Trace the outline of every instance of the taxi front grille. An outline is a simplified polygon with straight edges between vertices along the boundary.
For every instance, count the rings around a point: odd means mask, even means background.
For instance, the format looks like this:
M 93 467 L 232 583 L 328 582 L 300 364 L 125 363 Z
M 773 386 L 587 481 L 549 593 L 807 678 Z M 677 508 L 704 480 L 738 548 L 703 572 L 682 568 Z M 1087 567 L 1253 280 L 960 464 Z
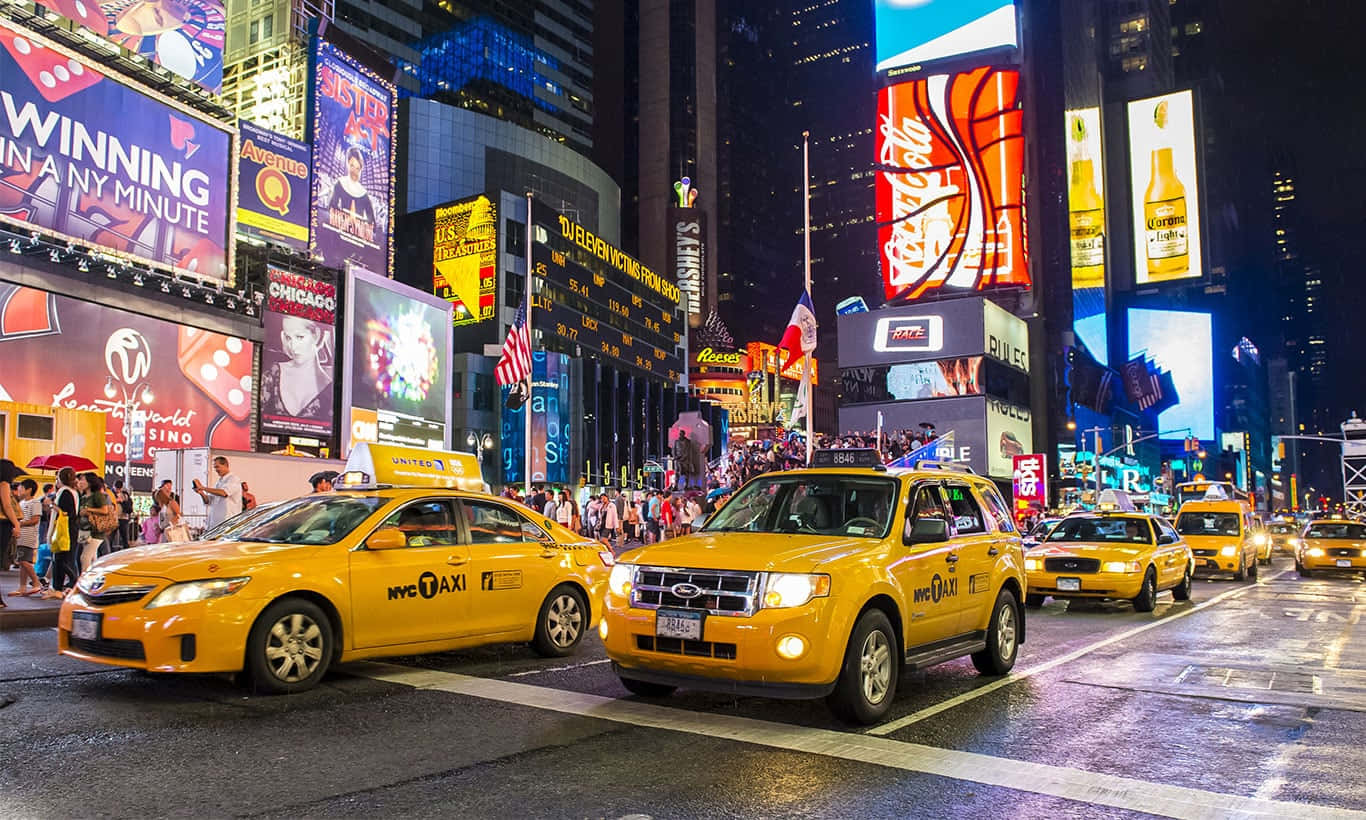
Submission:
M 107 606 L 135 602 L 141 599 L 154 589 L 156 585 L 146 585 L 142 586 L 125 586 L 108 588 L 96 593 L 85 593 L 84 597 L 92 606 Z
M 1363 550 L 1352 548 L 1332 548 L 1325 551 L 1329 555 L 1335 557 L 1360 557 L 1366 554 Z
M 737 656 L 737 647 L 734 643 L 699 641 L 643 635 L 637 635 L 637 648 L 642 651 L 698 657 L 706 657 L 727 660 L 735 660 Z
M 1102 562 L 1098 559 L 1068 556 L 1045 558 L 1044 563 L 1045 571 L 1053 573 L 1098 573 Z
M 644 566 L 638 568 L 632 590 L 632 606 L 647 609 L 663 607 L 700 611 L 722 616 L 751 616 L 757 608 L 762 578 L 761 573 L 753 572 L 669 568 Z M 677 593 L 694 591 L 698 593 L 687 598 Z
M 105 657 L 130 660 L 145 660 L 145 652 L 142 642 L 135 640 L 107 639 L 90 640 L 72 637 L 68 639 L 70 648 L 87 654 Z
M 1193 549 L 1192 552 L 1194 556 L 1201 557 L 1216 557 L 1219 551 L 1215 549 L 1203 548 L 1201 549 Z

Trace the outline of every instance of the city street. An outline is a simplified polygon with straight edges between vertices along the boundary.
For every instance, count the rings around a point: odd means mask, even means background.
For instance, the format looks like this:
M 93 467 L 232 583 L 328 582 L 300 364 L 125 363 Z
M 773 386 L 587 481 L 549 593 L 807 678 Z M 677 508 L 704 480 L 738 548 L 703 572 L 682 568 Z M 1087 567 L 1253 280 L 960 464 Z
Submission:
M 820 702 L 777 701 L 686 692 L 656 702 L 632 697 L 617 682 L 594 634 L 572 658 L 547 662 L 520 645 L 340 666 L 316 689 L 298 696 L 258 697 L 225 679 L 157 676 L 90 665 L 55 655 L 52 629 L 0 632 L 0 695 L 13 700 L 0 711 L 0 813 L 7 817 L 107 816 L 422 817 L 908 817 L 1366 816 L 1363 738 L 1366 726 L 1366 588 L 1358 578 L 1302 578 L 1280 557 L 1256 585 L 1198 580 L 1192 602 L 1176 604 L 1164 593 L 1154 613 L 1138 614 L 1127 604 L 1048 604 L 1028 615 L 1028 637 L 1012 676 L 980 679 L 965 658 L 903 680 L 891 721 L 863 732 L 838 724 Z

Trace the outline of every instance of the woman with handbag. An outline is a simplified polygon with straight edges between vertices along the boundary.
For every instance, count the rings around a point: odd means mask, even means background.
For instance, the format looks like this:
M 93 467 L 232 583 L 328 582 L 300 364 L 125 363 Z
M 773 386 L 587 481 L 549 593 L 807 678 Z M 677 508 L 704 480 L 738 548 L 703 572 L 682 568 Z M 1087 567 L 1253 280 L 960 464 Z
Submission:
M 80 554 L 80 572 L 84 572 L 97 557 L 108 552 L 108 537 L 118 526 L 117 509 L 106 492 L 104 479 L 92 472 L 79 475 L 77 488 L 83 490 L 79 515 L 81 522 L 82 548 Z
M 160 507 L 159 522 L 162 543 L 172 543 L 188 541 L 189 537 L 188 526 L 181 520 L 181 509 L 178 499 L 174 493 L 172 483 L 169 479 L 163 481 L 154 496 L 154 502 Z
M 58 490 L 53 500 L 53 510 L 50 521 L 49 541 L 52 553 L 51 589 L 42 597 L 52 599 L 61 599 L 74 585 L 78 575 L 75 562 L 80 543 L 79 500 L 76 488 L 78 481 L 75 471 L 70 468 L 64 468 L 58 472 Z

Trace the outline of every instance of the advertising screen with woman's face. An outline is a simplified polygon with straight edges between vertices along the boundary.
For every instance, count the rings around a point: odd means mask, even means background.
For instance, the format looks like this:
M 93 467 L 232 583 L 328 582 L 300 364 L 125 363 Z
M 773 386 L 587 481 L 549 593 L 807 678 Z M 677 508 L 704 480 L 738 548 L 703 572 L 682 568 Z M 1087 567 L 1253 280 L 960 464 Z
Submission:
M 299 435 L 329 438 L 333 432 L 334 392 L 336 285 L 271 267 L 268 271 L 268 296 L 263 316 L 265 339 L 261 371 L 260 422 L 262 432 L 284 435 Z

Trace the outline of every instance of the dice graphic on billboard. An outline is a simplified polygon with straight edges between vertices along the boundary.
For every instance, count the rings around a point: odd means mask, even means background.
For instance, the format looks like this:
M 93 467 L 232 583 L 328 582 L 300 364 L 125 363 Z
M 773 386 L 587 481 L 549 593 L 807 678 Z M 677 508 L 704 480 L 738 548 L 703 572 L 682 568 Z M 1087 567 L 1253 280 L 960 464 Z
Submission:
M 252 350 L 241 339 L 207 331 L 181 326 L 179 332 L 177 360 L 182 374 L 203 391 L 234 421 L 244 421 L 249 417 L 252 394 Z

